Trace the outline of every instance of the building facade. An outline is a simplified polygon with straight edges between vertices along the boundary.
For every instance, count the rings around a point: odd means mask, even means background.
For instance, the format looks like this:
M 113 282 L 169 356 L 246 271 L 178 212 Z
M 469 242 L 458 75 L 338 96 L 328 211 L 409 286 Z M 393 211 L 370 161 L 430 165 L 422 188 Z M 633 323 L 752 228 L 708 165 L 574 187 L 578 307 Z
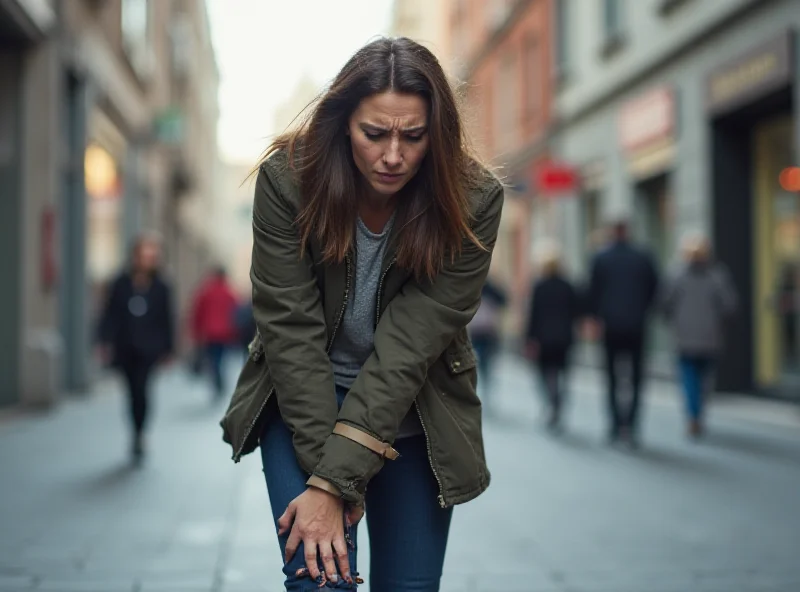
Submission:
M 4 271 L 19 290 L 4 296 L 0 337 L 4 353 L 0 404 L 55 402 L 63 391 L 86 391 L 96 374 L 91 357 L 93 329 L 106 284 L 127 263 L 132 239 L 144 228 L 159 230 L 164 234 L 168 271 L 176 280 L 181 317 L 191 286 L 213 256 L 207 238 L 212 221 L 202 214 L 215 189 L 216 160 L 217 76 L 204 2 L 127 0 L 64 0 L 60 2 L 1 0 L 0 11 L 0 122 L 0 191 L 4 192 L 1 234 L 9 252 L 20 256 L 3 259 Z
M 596 245 L 595 237 L 609 221 L 627 219 L 636 237 L 652 251 L 665 275 L 675 267 L 681 235 L 700 230 L 711 237 L 717 256 L 730 270 L 741 297 L 741 309 L 727 341 L 727 350 L 717 369 L 720 390 L 761 392 L 800 397 L 800 360 L 798 288 L 800 284 L 800 194 L 780 182 L 782 170 L 798 164 L 800 152 L 800 47 L 796 32 L 800 26 L 800 4 L 795 0 L 608 0 L 586 3 L 576 0 L 558 0 L 555 20 L 557 81 L 552 150 L 571 165 L 581 179 L 579 193 L 558 201 L 558 231 L 565 243 L 572 273 L 583 278 Z M 657 323 L 651 338 L 653 372 L 672 375 L 672 348 L 664 328 Z
M 493 260 L 492 276 L 508 290 L 510 297 L 509 313 L 506 317 L 507 335 L 518 338 L 526 308 L 532 276 L 532 251 L 535 221 L 543 218 L 548 202 L 539 198 L 531 181 L 534 171 L 548 156 L 546 140 L 551 118 L 552 92 L 552 0 L 461 0 L 451 3 L 451 52 L 459 66 L 454 73 L 465 85 L 466 109 L 472 139 L 480 156 L 495 167 L 508 184 L 505 209 Z
M 456 65 L 453 60 L 449 35 L 448 19 L 451 0 L 441 0 L 437 2 L 431 2 L 427 0 L 394 0 L 389 35 L 397 37 L 407 37 L 420 43 L 432 51 L 448 74 L 452 73 Z

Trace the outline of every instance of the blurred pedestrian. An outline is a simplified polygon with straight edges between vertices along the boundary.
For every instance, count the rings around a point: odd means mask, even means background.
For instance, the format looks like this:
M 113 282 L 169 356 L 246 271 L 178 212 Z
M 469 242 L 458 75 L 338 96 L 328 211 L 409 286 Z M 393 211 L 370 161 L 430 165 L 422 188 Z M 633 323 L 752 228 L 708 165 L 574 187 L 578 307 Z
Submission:
M 171 288 L 160 272 L 161 241 L 154 233 L 140 235 L 133 247 L 130 267 L 120 274 L 111 284 L 99 323 L 98 334 L 99 354 L 103 362 L 119 370 L 126 380 L 132 431 L 131 453 L 135 462 L 141 461 L 145 452 L 144 435 L 149 414 L 149 387 L 153 369 L 170 358 L 174 349 L 174 321 Z
M 491 411 L 491 392 L 493 375 L 492 371 L 496 355 L 499 350 L 501 339 L 501 313 L 507 302 L 506 294 L 499 285 L 488 277 L 481 291 L 481 304 L 475 316 L 468 326 L 469 335 L 478 359 L 478 376 L 479 392 L 487 412 Z
M 618 222 L 613 226 L 611 244 L 595 256 L 591 268 L 591 275 L 588 293 L 588 304 L 593 317 L 591 334 L 602 335 L 604 343 L 610 423 L 609 438 L 612 442 L 622 439 L 634 446 L 638 444 L 637 424 L 643 378 L 645 340 L 647 323 L 658 288 L 658 278 L 655 265 L 649 253 L 630 243 L 627 222 Z M 627 405 L 623 405 L 618 393 L 618 363 L 625 358 L 629 361 L 630 381 L 630 400 Z
M 252 300 L 248 297 L 240 300 L 235 312 L 234 324 L 237 332 L 239 348 L 244 353 L 245 357 L 249 355 L 249 348 L 255 336 L 257 329 L 253 313 Z
M 235 315 L 238 304 L 236 295 L 228 282 L 226 270 L 222 267 L 216 267 L 209 275 L 196 292 L 192 308 L 192 332 L 196 346 L 204 353 L 211 371 L 214 397 L 219 400 L 224 394 L 224 365 L 225 355 L 228 349 L 239 342 L 239 336 L 235 324 Z
M 536 363 L 544 386 L 549 409 L 548 420 L 548 428 L 555 430 L 560 430 L 570 353 L 574 337 L 574 326 L 580 314 L 579 298 L 574 287 L 563 275 L 560 254 L 556 246 L 547 249 L 541 254 L 539 264 L 539 278 L 533 285 L 531 303 L 526 333 L 526 357 Z
M 373 40 L 353 56 L 311 110 L 304 125 L 276 140 L 259 166 L 254 204 L 253 303 L 259 334 L 222 424 L 225 440 L 233 446 L 234 461 L 259 446 L 283 558 L 286 590 L 316 591 L 325 582 L 338 589 L 355 589 L 357 526 L 366 501 L 371 552 L 370 589 L 380 592 L 438 591 L 454 505 L 476 498 L 488 485 L 476 384 L 475 358 L 466 329 L 479 304 L 498 229 L 503 200 L 503 185 L 469 154 L 454 94 L 438 61 L 429 50 L 407 38 Z
M 712 260 L 708 240 L 702 235 L 690 235 L 683 240 L 682 249 L 685 265 L 666 285 L 662 298 L 662 307 L 672 329 L 677 349 L 680 374 L 684 392 L 688 425 L 687 433 L 694 438 L 701 436 L 704 430 L 704 401 L 711 371 L 715 361 L 724 346 L 724 324 L 736 311 L 738 298 L 726 269 L 720 264 Z

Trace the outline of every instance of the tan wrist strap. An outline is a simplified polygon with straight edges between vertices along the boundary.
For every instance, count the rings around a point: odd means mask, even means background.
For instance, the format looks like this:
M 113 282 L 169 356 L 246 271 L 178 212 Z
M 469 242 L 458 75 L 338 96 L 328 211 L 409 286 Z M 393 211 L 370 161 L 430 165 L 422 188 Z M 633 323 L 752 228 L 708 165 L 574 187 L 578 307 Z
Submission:
M 314 487 L 335 495 L 337 498 L 342 496 L 341 490 L 329 481 L 313 475 L 307 480 L 306 485 Z
M 383 458 L 390 460 L 395 460 L 400 456 L 398 452 L 388 444 L 377 439 L 363 431 L 343 423 L 336 423 L 333 433 L 351 440 L 371 450 Z

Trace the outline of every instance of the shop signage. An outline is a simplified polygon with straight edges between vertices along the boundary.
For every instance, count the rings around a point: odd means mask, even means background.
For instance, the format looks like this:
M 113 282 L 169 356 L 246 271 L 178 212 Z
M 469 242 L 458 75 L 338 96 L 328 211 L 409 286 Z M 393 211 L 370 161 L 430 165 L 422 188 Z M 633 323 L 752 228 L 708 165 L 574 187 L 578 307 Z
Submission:
M 550 197 L 558 195 L 567 195 L 575 192 L 578 185 L 579 177 L 577 172 L 574 167 L 566 164 L 553 161 L 545 161 L 535 167 L 534 172 L 535 185 L 538 193 L 542 195 Z
M 707 108 L 710 113 L 717 115 L 732 111 L 787 85 L 792 80 L 792 34 L 787 31 L 778 38 L 757 47 L 723 66 L 708 77 L 706 93 Z
M 629 101 L 623 105 L 620 111 L 618 123 L 619 143 L 626 152 L 633 152 L 659 141 L 672 138 L 675 128 L 675 104 L 674 91 L 667 87 L 659 87 L 643 94 Z

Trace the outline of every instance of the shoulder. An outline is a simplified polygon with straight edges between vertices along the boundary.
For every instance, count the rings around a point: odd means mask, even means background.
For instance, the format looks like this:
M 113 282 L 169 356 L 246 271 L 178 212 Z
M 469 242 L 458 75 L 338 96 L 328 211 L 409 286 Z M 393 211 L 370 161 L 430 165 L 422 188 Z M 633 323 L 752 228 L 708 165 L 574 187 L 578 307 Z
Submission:
M 272 199 L 281 199 L 298 208 L 300 203 L 299 186 L 297 176 L 292 167 L 289 153 L 287 149 L 282 148 L 274 152 L 259 165 L 256 183 L 256 196 Z
M 494 206 L 502 207 L 504 188 L 503 184 L 499 178 L 486 167 L 475 161 L 471 161 L 468 167 L 468 177 L 466 180 L 468 197 L 472 216 L 476 218 L 482 215 Z

